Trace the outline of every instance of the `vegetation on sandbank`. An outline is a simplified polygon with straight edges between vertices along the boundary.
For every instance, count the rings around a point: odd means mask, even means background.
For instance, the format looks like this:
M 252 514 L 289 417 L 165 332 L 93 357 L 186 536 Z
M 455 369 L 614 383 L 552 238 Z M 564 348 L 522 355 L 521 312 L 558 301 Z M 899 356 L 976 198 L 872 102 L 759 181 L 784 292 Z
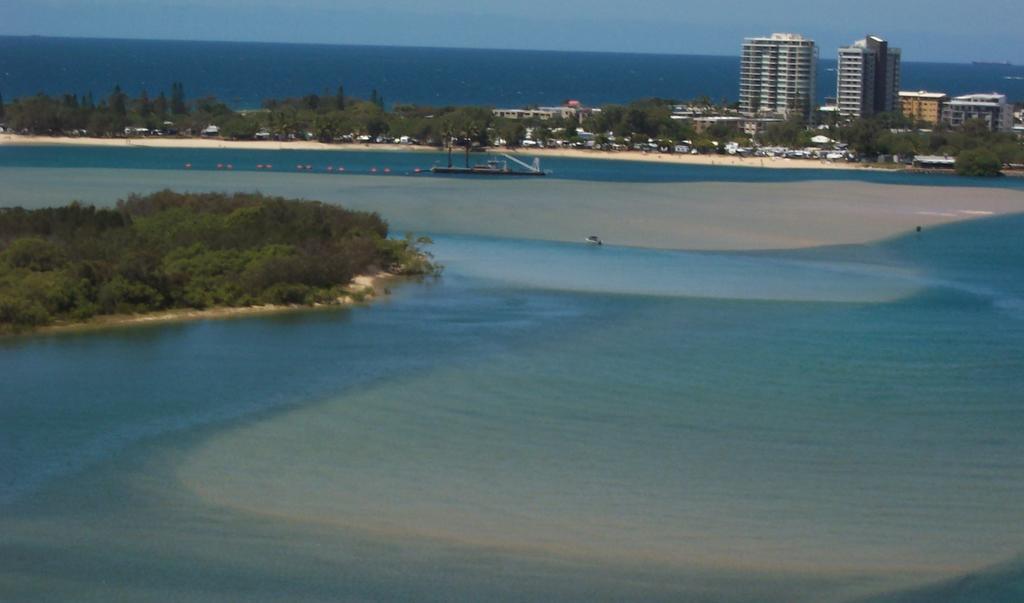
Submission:
M 63 207 L 28 210 L 20 208 L 0 209 L 0 333 L 59 323 L 81 322 L 100 315 L 145 313 L 165 310 L 264 305 L 298 305 L 331 304 L 366 296 L 362 289 L 353 293 L 349 286 L 355 276 L 382 270 L 396 274 L 435 275 L 441 270 L 422 247 L 431 242 L 425 237 L 388 238 L 388 224 L 376 213 L 354 211 L 323 203 L 250 194 L 182 194 L 164 190 L 147 196 L 132 196 L 107 209 L 73 203 Z

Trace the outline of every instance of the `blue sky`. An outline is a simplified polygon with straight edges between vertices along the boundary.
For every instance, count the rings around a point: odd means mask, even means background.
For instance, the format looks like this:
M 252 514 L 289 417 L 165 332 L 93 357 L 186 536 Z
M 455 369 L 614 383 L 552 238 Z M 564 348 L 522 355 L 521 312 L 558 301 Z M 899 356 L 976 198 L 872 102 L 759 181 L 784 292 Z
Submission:
M 840 3 L 829 0 L 704 0 L 696 3 L 677 0 L 525 0 L 432 3 L 426 0 L 350 1 L 309 0 L 299 3 L 263 0 L 173 0 L 0 0 L 0 35 L 35 35 L 330 43 L 642 52 L 737 55 L 742 36 L 792 30 L 814 38 L 822 46 L 822 56 L 833 56 L 835 47 L 872 32 L 883 36 L 904 49 L 904 61 L 936 61 L 1007 60 L 1024 64 L 1024 11 L 1020 0 L 908 0 L 862 0 Z

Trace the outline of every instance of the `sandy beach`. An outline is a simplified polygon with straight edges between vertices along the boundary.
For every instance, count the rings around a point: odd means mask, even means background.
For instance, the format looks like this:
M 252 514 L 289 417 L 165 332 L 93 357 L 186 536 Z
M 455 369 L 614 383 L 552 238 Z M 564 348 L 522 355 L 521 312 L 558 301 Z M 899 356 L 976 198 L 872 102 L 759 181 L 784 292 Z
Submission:
M 137 314 L 100 315 L 83 322 L 65 322 L 52 324 L 34 330 L 31 332 L 48 334 L 134 326 L 198 320 L 205 320 L 239 318 L 299 311 L 350 306 L 369 301 L 385 291 L 383 281 L 395 278 L 395 274 L 382 271 L 373 274 L 356 276 L 348 286 L 349 295 L 337 299 L 335 304 L 294 305 L 269 304 L 241 307 L 217 307 L 202 309 L 178 308 L 149 313 Z
M 384 144 L 330 144 L 314 141 L 248 141 L 194 138 L 167 138 L 157 137 L 135 138 L 90 138 L 31 136 L 0 134 L 0 146 L 7 145 L 37 146 L 41 145 L 158 148 L 230 149 L 247 150 L 290 150 L 352 152 L 419 152 L 442 153 L 444 149 L 422 145 Z M 508 149 L 501 147 L 494 147 L 484 151 L 490 153 L 510 153 L 528 156 L 653 162 L 686 165 L 709 165 L 735 167 L 791 169 L 847 169 L 860 170 L 881 168 L 854 163 L 817 160 L 798 160 L 777 158 L 745 157 L 718 154 L 700 155 L 654 153 L 635 151 L 599 151 L 580 149 L 550 148 L 543 149 L 531 148 Z
M 745 157 L 734 155 L 707 154 L 703 155 L 658 153 L 634 151 L 598 151 L 578 149 L 522 149 L 517 152 L 542 157 L 558 157 L 650 162 L 686 165 L 712 165 L 719 166 L 787 169 L 822 169 L 871 170 L 886 169 L 862 164 L 809 159 L 791 159 L 768 157 Z

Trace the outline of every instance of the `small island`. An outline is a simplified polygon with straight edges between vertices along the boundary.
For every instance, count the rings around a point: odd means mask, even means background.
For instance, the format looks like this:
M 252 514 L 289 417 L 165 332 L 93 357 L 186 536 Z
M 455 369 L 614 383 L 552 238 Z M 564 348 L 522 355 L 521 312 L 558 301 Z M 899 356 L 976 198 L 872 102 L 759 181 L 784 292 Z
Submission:
M 0 333 L 15 333 L 41 327 L 91 323 L 112 324 L 160 315 L 169 318 L 228 315 L 231 309 L 270 310 L 358 302 L 373 294 L 371 275 L 438 275 L 441 269 L 423 247 L 431 241 L 425 237 L 389 238 L 388 224 L 376 213 L 354 211 L 315 201 L 285 199 L 257 194 L 183 194 L 165 190 L 146 196 L 131 196 L 109 209 L 73 203 L 63 207 L 28 210 L 21 208 L 0 208 Z

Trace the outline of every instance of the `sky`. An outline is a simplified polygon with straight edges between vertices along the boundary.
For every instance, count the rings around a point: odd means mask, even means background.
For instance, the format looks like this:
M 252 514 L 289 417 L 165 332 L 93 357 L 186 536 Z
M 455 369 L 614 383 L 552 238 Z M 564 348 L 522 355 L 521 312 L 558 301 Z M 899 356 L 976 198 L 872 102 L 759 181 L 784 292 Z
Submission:
M 819 42 L 822 57 L 832 57 L 835 49 L 869 33 L 888 38 L 893 46 L 902 47 L 905 61 L 964 62 L 975 60 L 1024 62 L 1024 11 L 1021 0 L 860 0 L 852 3 L 829 0 L 630 0 L 482 0 L 436 3 L 429 0 L 305 0 L 300 3 L 278 0 L 221 0 L 213 3 L 196 0 L 0 0 L 0 35 L 41 35 L 46 36 L 246 41 L 598 51 L 686 54 L 738 55 L 742 37 L 782 31 L 801 33 Z

